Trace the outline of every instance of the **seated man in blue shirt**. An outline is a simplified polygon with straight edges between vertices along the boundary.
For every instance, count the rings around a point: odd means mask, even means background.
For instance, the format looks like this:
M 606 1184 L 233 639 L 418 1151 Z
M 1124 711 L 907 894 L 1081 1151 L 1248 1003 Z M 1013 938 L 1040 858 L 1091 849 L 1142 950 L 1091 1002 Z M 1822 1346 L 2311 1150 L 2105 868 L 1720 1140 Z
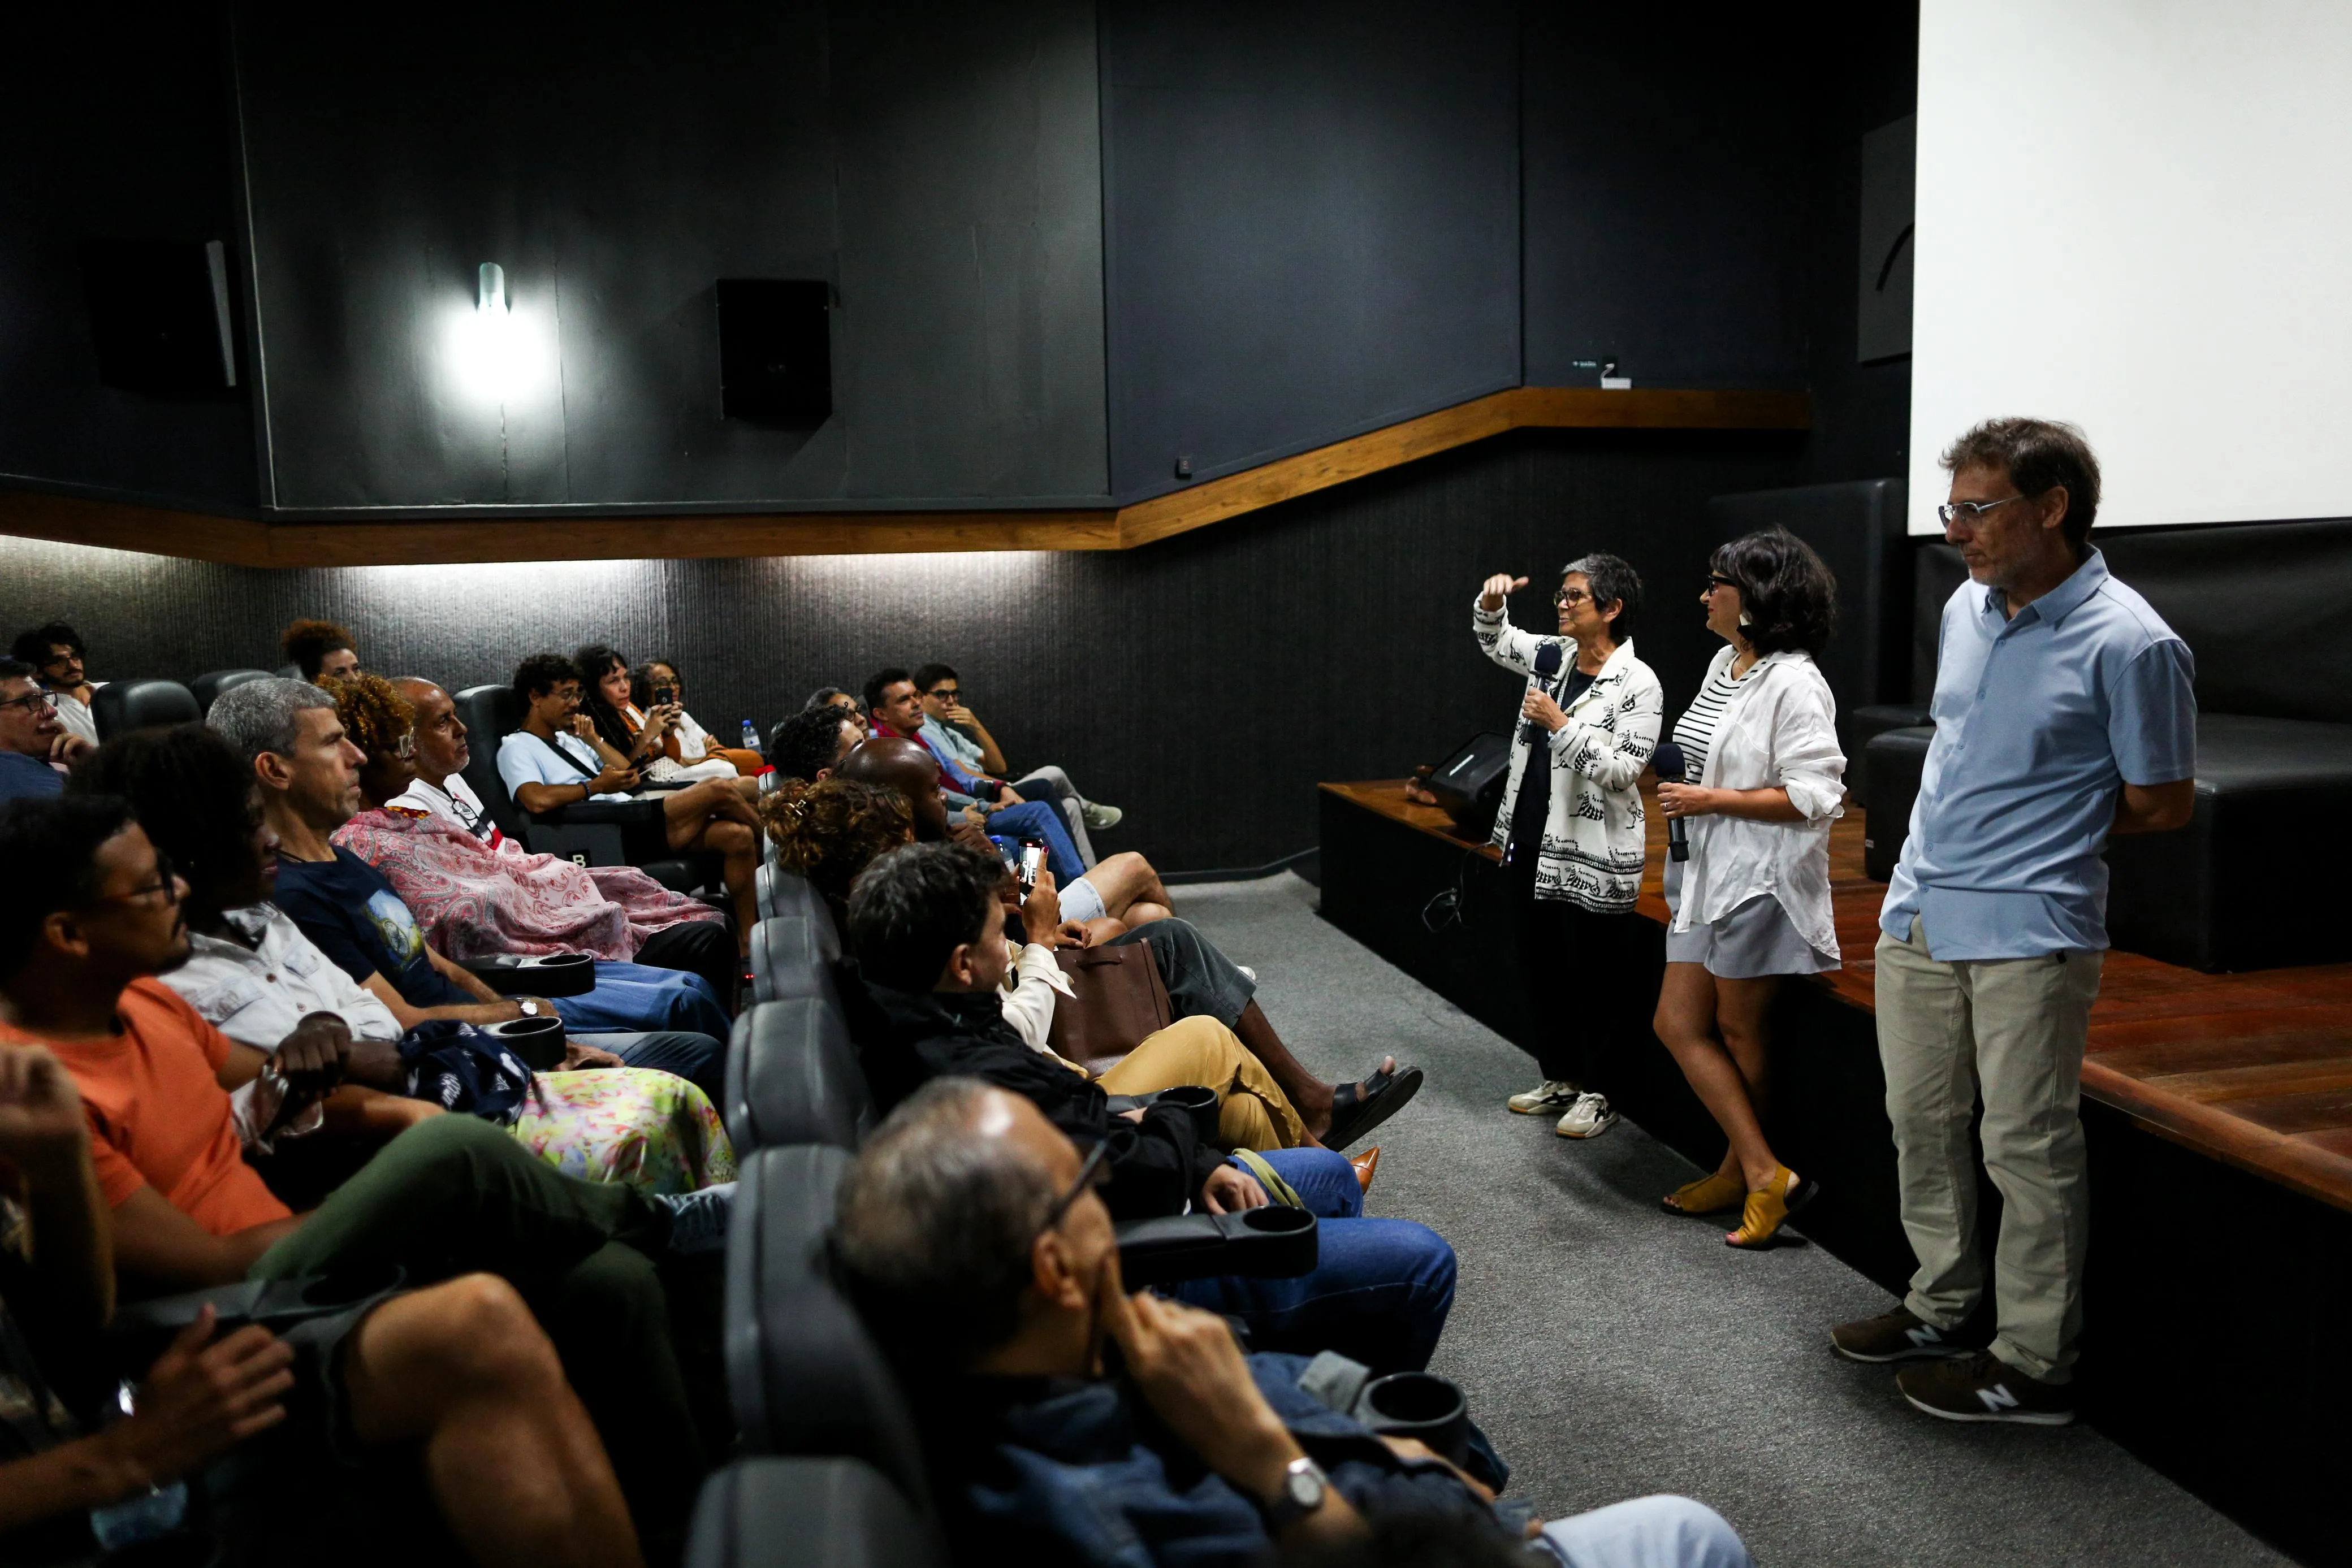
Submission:
M 1081 853 L 1062 814 L 1052 802 L 1026 800 L 1008 788 L 976 778 L 923 737 L 924 712 L 920 695 L 907 671 L 892 668 L 869 677 L 865 690 L 877 736 L 909 740 L 925 747 L 938 765 L 940 785 L 952 809 L 986 815 L 986 831 L 995 839 L 1038 840 L 1047 846 L 1049 866 L 1058 882 L 1073 885 L 1091 869 L 1092 860 Z M 992 790 L 993 798 L 982 798 L 982 790 Z
M 1923 1360 L 1896 1379 L 1912 1406 L 1944 1419 L 2058 1425 L 2072 1421 L 2088 1220 L 2079 1077 L 2106 945 L 2105 837 L 2180 828 L 2193 810 L 2196 717 L 2190 652 L 2139 595 L 2113 578 L 2088 538 L 2099 503 L 2100 469 L 2079 429 L 2036 419 L 1996 419 L 1971 429 L 1941 455 L 1952 485 L 1939 513 L 1971 576 L 1942 611 L 1931 742 L 1904 848 L 1884 904 L 1876 955 L 1876 1020 L 1897 1152 L 1903 1222 L 1920 1265 L 1897 1311 L 1834 1330 L 1833 1346 L 1851 1360 Z M 1965 1333 L 1987 1287 L 1978 1233 L 1971 1116 L 1980 1092 L 1984 1159 L 2004 1202 L 1993 1273 L 1998 1330 L 1988 1347 Z
M 1024 799 L 1052 801 L 1069 820 L 1073 833 L 1089 863 L 1095 859 L 1087 835 L 1089 829 L 1108 830 L 1123 821 L 1123 810 L 1085 799 L 1059 765 L 1045 764 L 1015 776 L 998 741 L 965 703 L 959 673 L 950 666 L 935 662 L 919 666 L 913 674 L 925 714 L 920 738 L 944 759 L 951 758 L 968 774 L 1004 781 Z
M 867 1143 L 839 1192 L 833 1244 L 849 1291 L 915 1402 L 933 1487 L 960 1562 L 1240 1567 L 1269 1562 L 1276 1551 L 1342 1547 L 1387 1517 L 1440 1515 L 1456 1531 L 1508 1540 L 1487 1490 L 1416 1440 L 1379 1437 L 1308 1390 L 1339 1384 L 1333 1357 L 1244 1354 L 1222 1317 L 1122 1286 L 1113 1220 L 1096 1183 L 1109 1171 L 1098 1143 L 1084 1153 L 1026 1098 L 964 1077 L 931 1082 L 891 1114 Z M 1596 1568 L 1745 1568 L 1749 1556 L 1721 1518 L 1689 1500 L 1659 1496 L 1550 1523 L 1538 1538 L 1559 1562 Z M 1106 1357 L 1115 1344 L 1122 1376 L 1106 1376 Z
M 50 797 L 62 793 L 64 778 L 55 765 L 69 765 L 91 749 L 89 741 L 68 731 L 56 713 L 56 699 L 37 684 L 35 667 L 16 659 L 0 659 L 0 800 Z
M 380 871 L 330 839 L 359 806 L 358 766 L 364 754 L 348 741 L 330 695 L 305 683 L 272 678 L 235 686 L 215 702 L 206 722 L 247 757 L 258 781 L 265 819 L 279 840 L 276 903 L 322 952 L 385 1002 L 404 1030 L 430 1018 L 488 1024 L 550 1011 L 583 1032 L 643 1031 L 617 1049 L 625 1065 L 665 1071 L 689 1079 L 719 1103 L 723 1097 L 724 1040 L 732 1024 L 706 981 L 685 971 L 597 961 L 595 988 L 579 996 L 548 1000 L 507 998 L 425 945 L 419 924 Z

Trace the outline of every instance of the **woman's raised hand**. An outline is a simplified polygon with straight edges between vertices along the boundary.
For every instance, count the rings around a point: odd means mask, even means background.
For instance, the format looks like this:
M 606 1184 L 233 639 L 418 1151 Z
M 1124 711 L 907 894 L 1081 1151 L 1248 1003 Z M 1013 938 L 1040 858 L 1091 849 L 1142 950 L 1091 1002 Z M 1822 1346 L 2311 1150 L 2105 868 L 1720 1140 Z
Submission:
M 1482 587 L 1481 608 L 1490 612 L 1502 608 L 1508 594 L 1528 586 L 1529 580 L 1525 577 L 1514 577 L 1507 573 L 1498 573 L 1489 577 Z

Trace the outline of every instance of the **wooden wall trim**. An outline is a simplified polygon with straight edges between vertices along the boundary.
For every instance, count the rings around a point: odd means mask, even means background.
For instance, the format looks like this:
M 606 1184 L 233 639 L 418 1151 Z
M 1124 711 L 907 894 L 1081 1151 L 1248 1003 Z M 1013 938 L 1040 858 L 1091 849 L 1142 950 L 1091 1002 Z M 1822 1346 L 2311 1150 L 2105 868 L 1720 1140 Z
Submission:
M 593 559 L 719 559 L 793 555 L 1013 549 L 1123 549 L 1141 546 L 1519 428 L 1804 430 L 1811 425 L 1810 397 L 1802 392 L 1514 388 L 1120 508 L 950 512 L 551 517 L 460 521 L 265 522 L 27 490 L 0 491 L 0 533 L 250 567 L 326 567 Z

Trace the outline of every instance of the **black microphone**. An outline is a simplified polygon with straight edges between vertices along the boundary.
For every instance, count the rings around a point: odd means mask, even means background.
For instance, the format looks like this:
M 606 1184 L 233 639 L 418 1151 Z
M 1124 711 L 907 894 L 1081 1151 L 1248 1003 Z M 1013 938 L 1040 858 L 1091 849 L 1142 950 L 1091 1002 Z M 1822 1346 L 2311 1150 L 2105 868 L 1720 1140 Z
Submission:
M 1682 748 L 1675 742 L 1668 741 L 1656 746 L 1654 755 L 1654 766 L 1660 781 L 1687 783 L 1687 763 Z M 1675 862 L 1688 862 L 1687 819 L 1676 817 L 1670 819 L 1669 836 L 1669 857 Z
M 1534 663 L 1534 671 L 1538 685 L 1549 695 L 1557 695 L 1554 684 L 1564 661 L 1564 650 L 1558 643 L 1547 643 L 1538 649 Z M 1529 746 L 1545 744 L 1548 732 L 1533 720 L 1527 720 L 1523 726 L 1524 737 Z

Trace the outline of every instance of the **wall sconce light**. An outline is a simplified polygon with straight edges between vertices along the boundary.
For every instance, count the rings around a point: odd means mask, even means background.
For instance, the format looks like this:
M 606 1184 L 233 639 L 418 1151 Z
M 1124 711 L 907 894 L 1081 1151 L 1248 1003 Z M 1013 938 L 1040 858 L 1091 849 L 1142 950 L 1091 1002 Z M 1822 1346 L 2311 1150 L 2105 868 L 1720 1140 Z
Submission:
M 470 399 L 499 405 L 529 393 L 538 378 L 543 327 L 536 319 L 516 311 L 509 299 L 503 266 L 486 261 L 477 267 L 477 305 L 472 312 L 452 312 L 448 349 L 458 385 Z

